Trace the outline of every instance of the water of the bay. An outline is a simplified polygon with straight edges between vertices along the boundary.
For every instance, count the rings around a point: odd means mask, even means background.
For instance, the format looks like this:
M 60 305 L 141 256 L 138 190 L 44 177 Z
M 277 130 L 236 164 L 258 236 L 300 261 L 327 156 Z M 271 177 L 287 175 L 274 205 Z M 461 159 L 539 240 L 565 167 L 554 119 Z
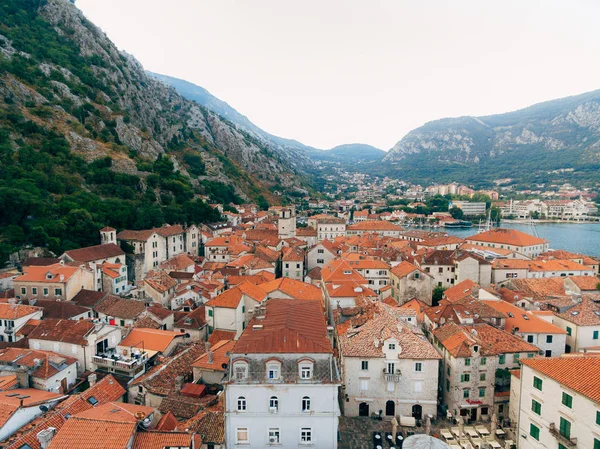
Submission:
M 541 223 L 534 226 L 520 223 L 509 223 L 503 222 L 501 227 L 514 229 L 544 238 L 548 240 L 551 249 L 562 249 L 570 252 L 595 256 L 600 256 L 600 224 L 596 223 L 577 224 L 567 223 Z M 449 234 L 464 238 L 477 233 L 479 229 L 475 226 L 472 228 L 441 228 Z

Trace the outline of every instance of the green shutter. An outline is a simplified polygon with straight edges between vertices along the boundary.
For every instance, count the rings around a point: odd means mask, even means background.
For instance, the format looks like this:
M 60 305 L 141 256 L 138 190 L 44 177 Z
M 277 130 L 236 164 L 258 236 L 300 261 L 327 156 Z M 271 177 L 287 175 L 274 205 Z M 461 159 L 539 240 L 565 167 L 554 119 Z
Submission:
M 465 361 L 465 366 L 470 366 L 471 359 L 470 358 L 466 358 Z
M 482 365 L 486 365 L 487 361 L 486 357 L 482 357 L 480 361 L 481 366 Z
M 542 379 L 539 378 L 534 376 L 533 383 L 534 388 L 538 389 L 538 390 L 542 391 L 543 383 Z
M 572 400 L 573 400 L 572 396 L 564 392 L 562 394 L 562 404 L 568 407 L 568 408 L 572 408 Z
M 541 415 L 541 404 L 535 400 L 532 399 L 532 411 L 537 414 L 540 415 Z
M 573 335 L 572 334 L 572 330 L 571 328 L 567 326 L 566 329 L 568 337 L 569 336 Z
M 530 434 L 532 438 L 539 441 L 539 436 L 540 430 L 537 426 L 532 423 L 530 425 Z
M 504 364 L 505 362 L 505 355 L 500 355 L 499 358 L 499 364 Z
M 596 340 L 599 338 L 599 332 L 600 331 L 596 330 L 594 331 L 593 332 L 593 339 Z
M 562 417 L 560 417 L 560 425 L 559 429 L 561 435 L 568 439 L 570 439 L 570 437 L 571 423 L 567 420 Z
M 485 397 L 485 393 L 486 389 L 484 388 L 479 388 L 479 397 Z
M 600 425 L 600 411 L 597 411 L 596 414 L 596 424 Z

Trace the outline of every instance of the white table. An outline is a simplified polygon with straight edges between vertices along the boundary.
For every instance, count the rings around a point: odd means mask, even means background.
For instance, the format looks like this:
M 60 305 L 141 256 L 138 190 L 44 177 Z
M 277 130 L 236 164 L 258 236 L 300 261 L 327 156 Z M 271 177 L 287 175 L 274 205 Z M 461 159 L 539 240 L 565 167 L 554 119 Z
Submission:
M 474 427 L 473 427 L 468 426 L 464 428 L 465 433 L 471 437 L 476 438 L 479 436 Z
M 489 443 L 492 447 L 494 449 L 501 449 L 502 447 L 496 440 L 493 440 L 489 441 Z
M 505 435 L 505 432 L 501 429 L 496 429 L 495 433 L 497 434 L 495 435 L 499 435 L 501 436 Z
M 453 439 L 453 435 L 451 431 L 447 429 L 442 429 L 441 428 L 440 433 L 444 438 L 446 440 Z
M 485 426 L 476 426 L 475 428 L 478 433 L 483 436 L 491 434 L 490 433 Z

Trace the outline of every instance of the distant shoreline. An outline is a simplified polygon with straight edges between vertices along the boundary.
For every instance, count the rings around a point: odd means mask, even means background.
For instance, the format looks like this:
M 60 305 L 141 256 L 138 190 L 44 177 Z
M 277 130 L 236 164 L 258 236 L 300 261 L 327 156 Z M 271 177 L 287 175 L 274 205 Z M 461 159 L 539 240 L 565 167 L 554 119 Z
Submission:
M 573 224 L 577 225 L 582 224 L 600 224 L 600 221 L 571 221 L 567 220 L 547 219 L 539 219 L 535 220 L 525 219 L 501 219 L 501 223 L 533 224 Z

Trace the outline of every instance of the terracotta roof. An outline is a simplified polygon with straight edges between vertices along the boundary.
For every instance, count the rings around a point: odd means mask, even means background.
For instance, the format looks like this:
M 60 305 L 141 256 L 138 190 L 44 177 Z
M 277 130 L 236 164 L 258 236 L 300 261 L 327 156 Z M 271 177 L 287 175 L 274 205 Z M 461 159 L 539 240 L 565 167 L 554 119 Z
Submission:
M 112 375 L 108 375 L 100 380 L 93 386 L 79 395 L 72 395 L 49 412 L 35 419 L 21 428 L 8 439 L 3 441 L 5 445 L 6 449 L 22 449 L 25 443 L 33 449 L 41 449 L 37 434 L 40 430 L 52 427 L 59 430 L 67 420 L 66 416 L 70 415 L 74 415 L 92 407 L 91 403 L 86 400 L 92 396 L 97 400 L 99 405 L 118 400 L 127 392 L 124 389 L 115 379 Z
M 410 309 L 416 311 L 416 317 L 418 322 L 424 322 L 424 310 L 429 306 L 423 302 L 415 298 L 414 298 L 398 307 L 401 309 Z
M 210 349 L 213 353 L 213 363 L 208 363 L 208 353 L 202 354 L 199 358 L 195 360 L 192 366 L 198 368 L 217 371 L 226 371 L 226 368 L 223 368 L 223 364 L 229 364 L 229 356 L 236 342 L 232 340 L 222 340 L 217 343 Z
M 497 228 L 484 232 L 466 238 L 467 241 L 475 241 L 489 243 L 502 244 L 521 247 L 539 245 L 544 245 L 547 241 L 543 239 L 536 237 L 514 229 Z
M 472 294 L 475 290 L 479 290 L 480 286 L 476 283 L 470 279 L 466 279 L 445 290 L 443 295 L 444 299 L 446 299 L 452 302 L 456 301 Z
M 534 272 L 559 271 L 593 271 L 593 268 L 574 262 L 570 260 L 565 260 L 549 259 L 547 260 L 537 260 L 529 261 L 529 270 Z
M 240 284 L 244 282 L 249 282 L 256 285 L 259 285 L 272 280 L 275 279 L 275 275 L 269 272 L 262 271 L 257 274 L 253 275 L 245 275 L 241 276 L 239 275 L 235 275 L 227 277 L 227 284 L 230 286 L 235 286 Z
M 348 261 L 341 259 L 334 259 L 321 269 L 322 280 L 326 282 L 353 281 L 366 284 L 367 280 L 349 265 Z
M 126 449 L 135 432 L 137 424 L 132 422 L 116 422 L 86 419 L 82 419 L 72 416 L 67 420 L 59 431 L 53 438 L 50 443 L 47 449 Z
M 151 304 L 146 310 L 157 318 L 161 320 L 163 320 L 167 318 L 173 314 L 173 311 L 170 310 L 165 308 L 159 304 L 155 303 Z
M 233 308 L 237 308 L 244 294 L 257 302 L 260 302 L 267 296 L 263 289 L 249 282 L 244 282 L 234 287 L 225 291 L 216 297 L 210 300 L 205 305 L 211 307 Z
M 31 388 L 18 388 L 5 391 L 0 391 L 0 427 L 4 426 L 17 410 L 21 407 L 20 403 L 21 399 L 18 397 L 22 397 L 22 407 L 28 407 L 54 401 L 58 401 L 66 397 L 64 395 Z
M 175 392 L 176 388 L 175 381 L 178 376 L 182 376 L 185 378 L 191 378 L 193 372 L 191 365 L 204 351 L 204 342 L 195 342 L 174 356 L 168 358 L 161 364 L 153 366 L 149 371 L 132 381 L 129 385 L 142 385 L 151 393 L 165 397 Z
M 347 227 L 347 231 L 402 231 L 403 228 L 395 224 L 388 221 L 366 221 L 354 224 Z
M 569 276 L 568 279 L 574 283 L 581 291 L 597 291 L 600 280 L 597 276 Z
M 192 447 L 192 435 L 188 433 L 176 432 L 162 432 L 150 431 L 148 432 L 137 432 L 135 436 L 132 449 L 162 449 L 170 447 Z
M 282 261 L 303 262 L 304 262 L 304 254 L 302 250 L 296 248 L 284 247 L 282 250 L 283 255 L 282 257 Z
M 235 345 L 233 352 L 240 354 L 255 353 L 332 353 L 331 345 L 327 337 L 326 323 L 320 303 L 313 301 L 304 301 L 281 299 L 272 299 L 267 302 L 265 318 L 260 319 L 254 318 L 248 325 Z M 263 325 L 259 328 L 254 328 L 254 325 Z
M 196 447 L 200 447 L 201 443 L 208 444 L 208 443 L 221 444 L 225 444 L 225 420 L 223 411 L 201 411 L 194 417 L 187 422 L 183 427 L 188 430 L 194 432 L 200 441 L 196 441 Z
M 236 332 L 234 331 L 229 331 L 217 329 L 215 329 L 210 335 L 208 339 L 208 342 L 213 346 L 219 342 L 225 340 L 232 340 L 236 337 Z
M 310 278 L 312 280 L 321 280 L 322 278 L 321 272 L 321 268 L 317 266 L 312 269 L 307 273 L 306 277 Z
M 117 230 L 111 227 L 107 226 L 105 227 L 101 229 L 100 228 L 100 232 L 108 232 L 115 231 Z
M 0 376 L 0 391 L 4 391 L 12 389 L 18 387 L 19 383 L 15 374 L 11 375 L 8 375 Z
M 149 271 L 146 276 L 143 282 L 155 290 L 161 293 L 167 292 L 168 290 L 177 286 L 178 285 L 177 281 L 172 278 L 166 273 L 162 271 Z
M 71 302 L 87 308 L 92 308 L 107 296 L 109 292 L 100 292 L 91 290 L 81 289 L 71 300 Z
M 310 227 L 305 227 L 307 228 L 297 228 L 296 231 L 296 236 L 299 237 L 317 237 L 317 232 L 314 228 Z
M 108 243 L 99 245 L 66 251 L 65 254 L 71 259 L 78 262 L 90 262 L 115 257 L 125 257 L 125 252 L 120 247 L 113 243 Z
M 527 278 L 525 279 L 514 279 L 509 282 L 509 286 L 514 286 L 514 289 L 522 292 L 526 295 L 528 295 L 534 298 L 544 298 L 548 296 L 565 296 L 564 279 L 560 278 Z
M 194 261 L 186 254 L 179 254 L 175 256 L 160 263 L 160 267 L 172 271 L 180 271 L 194 265 Z
M 176 430 L 179 423 L 173 413 L 169 411 L 163 415 L 158 423 L 155 428 L 155 430 L 166 431 L 171 431 Z
M 319 288 L 307 283 L 288 278 L 279 278 L 264 284 L 258 286 L 268 294 L 272 294 L 273 292 L 278 291 L 294 299 L 315 300 L 322 301 L 322 292 Z
M 590 357 L 574 356 L 572 357 L 532 358 L 523 360 L 523 364 L 551 378 L 562 385 L 584 396 L 597 403 L 600 403 L 600 357 Z
M 483 356 L 510 353 L 532 352 L 536 353 L 540 350 L 535 346 L 510 333 L 495 328 L 486 323 L 480 323 L 472 325 L 459 325 L 453 322 L 449 322 L 433 330 L 433 334 L 438 341 L 442 344 L 451 355 L 458 358 L 471 356 L 471 347 L 477 345 L 480 349 L 479 353 Z
M 25 317 L 43 311 L 42 307 L 37 307 L 25 305 L 17 304 L 0 303 L 0 319 L 13 320 Z
M 502 313 L 505 317 L 505 331 L 510 332 L 516 328 L 520 334 L 526 333 L 566 334 L 566 331 L 551 323 L 543 319 L 539 318 L 534 314 L 530 313 L 505 301 L 499 300 L 484 300 L 483 302 L 489 306 Z
M 126 299 L 111 295 L 109 295 L 100 303 L 94 307 L 94 310 L 99 313 L 112 317 L 127 319 L 134 319 L 147 309 L 144 303 L 140 301 Z
M 390 338 L 397 339 L 400 349 L 398 359 L 440 359 L 441 357 L 425 337 L 415 332 L 416 328 L 391 314 L 389 306 L 381 304 L 376 304 L 377 308 L 376 314 L 359 327 L 347 327 L 343 322 L 343 332 L 339 332 L 340 326 L 338 326 L 338 338 L 341 354 L 346 357 L 386 357 L 383 351 L 384 341 Z
M 434 247 L 448 245 L 465 243 L 464 239 L 453 236 L 446 236 L 444 237 L 439 237 L 429 238 L 422 241 L 417 244 L 421 246 Z
M 134 321 L 134 328 L 141 328 L 160 329 L 163 327 L 162 326 L 156 319 L 149 315 L 143 315 L 139 317 Z
M 87 341 L 85 337 L 94 330 L 95 326 L 91 321 L 85 320 L 81 320 L 77 321 L 71 320 L 44 319 L 29 335 L 30 340 L 36 339 L 43 340 L 61 342 L 65 342 L 78 345 L 87 345 Z
M 37 266 L 48 266 L 60 263 L 60 258 L 38 257 L 29 257 L 22 263 L 22 267 Z
M 326 283 L 328 294 L 331 298 L 354 297 L 376 297 L 379 295 L 369 288 L 364 287 L 360 284 L 354 281 L 340 281 L 338 282 L 330 283 Z
M 76 358 L 65 356 L 54 352 L 17 348 L 7 348 L 0 350 L 0 362 L 4 365 L 11 365 L 15 367 L 25 367 L 31 370 L 31 376 L 38 378 L 47 379 L 51 377 L 69 366 L 77 362 Z
M 32 266 L 24 267 L 24 274 L 14 279 L 14 282 L 27 282 L 50 283 L 66 282 L 81 268 L 77 267 L 69 266 L 64 266 L 60 264 L 53 264 L 55 265 L 43 266 Z M 61 281 L 61 276 L 63 276 L 63 280 Z
M 190 312 L 184 317 L 180 319 L 174 323 L 174 328 L 185 328 L 197 330 L 202 328 L 207 325 L 205 314 L 205 306 L 203 305 Z
M 580 302 L 573 306 L 562 312 L 556 312 L 555 315 L 574 324 L 581 326 L 595 326 L 600 325 L 600 305 L 598 302 L 594 301 L 587 295 L 583 295 Z
M 391 274 L 393 274 L 399 278 L 402 278 L 414 272 L 414 271 L 418 271 L 423 274 L 430 276 L 418 267 L 411 263 L 406 261 L 402 261 L 402 262 L 391 269 Z
M 142 343 L 145 350 L 164 352 L 173 341 L 174 339 L 182 337 L 186 334 L 185 333 L 164 330 L 139 328 L 138 328 L 133 328 L 124 340 L 120 342 L 119 346 L 124 347 L 142 347 Z

